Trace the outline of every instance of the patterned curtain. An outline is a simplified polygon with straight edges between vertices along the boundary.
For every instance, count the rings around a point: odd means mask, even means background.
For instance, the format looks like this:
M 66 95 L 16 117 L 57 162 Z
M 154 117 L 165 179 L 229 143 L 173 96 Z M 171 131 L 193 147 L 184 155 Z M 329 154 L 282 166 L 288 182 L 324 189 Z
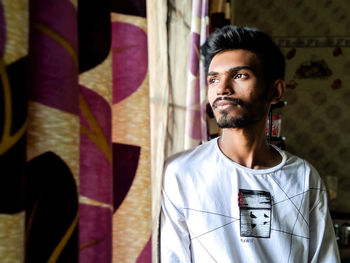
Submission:
M 146 0 L 130 0 L 123 3 L 113 0 L 111 18 L 112 24 L 112 44 L 111 48 L 112 56 L 113 82 L 112 129 L 113 151 L 115 155 L 115 186 L 114 190 L 115 200 L 113 219 L 113 262 L 151 262 L 151 178 L 149 107 L 148 64 L 146 6 Z
M 29 5 L 29 45 L 27 86 L 28 90 L 28 107 L 27 154 L 27 168 L 25 177 L 26 231 L 26 262 L 55 262 L 59 259 L 76 262 L 78 258 L 78 197 L 79 175 L 79 104 L 78 73 L 77 10 L 76 3 L 67 0 L 59 2 L 52 0 L 30 0 Z
M 26 142 L 25 137 L 25 132 L 27 128 L 27 91 L 24 85 L 26 74 L 26 66 L 28 54 L 28 2 L 15 0 L 4 2 L 0 1 L 0 117 L 0 209 L 0 262 L 23 262 L 25 255 L 24 251 L 25 235 L 24 175 Z
M 193 0 L 191 13 L 189 3 L 181 5 L 175 1 L 148 1 L 146 8 L 146 0 L 129 0 L 122 3 L 112 0 L 95 1 L 91 0 L 0 0 L 0 196 L 0 262 L 151 262 L 152 230 L 154 252 L 156 256 L 157 222 L 159 208 L 161 175 L 164 159 L 171 154 L 196 145 L 208 139 L 204 71 L 200 61 L 199 48 L 208 35 L 208 0 Z M 176 26 L 169 20 L 169 16 L 178 22 Z M 180 55 L 185 59 L 178 61 Z
M 189 65 L 188 85 L 187 92 L 186 115 L 185 146 L 184 144 L 185 149 L 191 148 L 203 142 L 208 140 L 206 109 L 207 102 L 206 97 L 206 79 L 204 67 L 202 60 L 200 58 L 200 46 L 204 44 L 209 32 L 208 17 L 208 0 L 193 0 L 192 5 L 191 41 L 190 46 L 190 52 L 189 56 L 190 60 Z
M 79 218 L 79 262 L 111 262 L 112 256 L 112 216 L 114 211 L 113 192 L 113 167 L 116 161 L 112 148 L 112 91 L 112 77 L 111 31 L 110 12 L 110 4 L 107 0 L 96 2 L 91 0 L 78 2 L 79 54 L 79 67 L 80 71 L 79 80 L 80 154 Z
M 146 12 L 145 1 L 129 0 L 122 4 L 116 1 L 68 0 L 0 0 L 0 200 L 0 262 L 151 262 L 151 187 L 148 68 Z

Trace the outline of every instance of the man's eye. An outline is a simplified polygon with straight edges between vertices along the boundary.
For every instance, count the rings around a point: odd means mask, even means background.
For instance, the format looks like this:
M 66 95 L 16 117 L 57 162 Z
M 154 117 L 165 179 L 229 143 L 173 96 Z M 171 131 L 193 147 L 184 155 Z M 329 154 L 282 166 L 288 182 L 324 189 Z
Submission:
M 247 78 L 249 76 L 246 74 L 242 73 L 238 73 L 234 76 L 234 80 L 235 79 Z
M 210 80 L 209 78 L 209 84 L 212 84 L 220 82 L 219 81 L 219 80 L 215 78 L 211 78 Z

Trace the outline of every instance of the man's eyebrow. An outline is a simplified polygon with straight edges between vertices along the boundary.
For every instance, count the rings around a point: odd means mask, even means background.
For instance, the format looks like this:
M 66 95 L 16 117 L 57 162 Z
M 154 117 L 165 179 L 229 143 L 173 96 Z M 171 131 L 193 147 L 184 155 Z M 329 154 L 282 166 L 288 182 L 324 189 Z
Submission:
M 210 72 L 206 75 L 208 76 L 212 76 L 217 75 L 220 73 L 216 72 Z
M 249 66 L 237 66 L 239 67 L 235 67 L 228 70 L 227 72 L 232 73 L 232 72 L 236 72 L 243 69 L 249 70 L 255 73 L 256 71 L 255 69 Z
M 255 73 L 256 71 L 253 67 L 247 66 L 238 66 L 236 67 L 231 68 L 226 72 L 231 73 L 236 72 L 243 69 L 249 70 Z M 212 71 L 207 74 L 207 76 L 212 76 L 219 75 L 219 73 L 217 72 Z

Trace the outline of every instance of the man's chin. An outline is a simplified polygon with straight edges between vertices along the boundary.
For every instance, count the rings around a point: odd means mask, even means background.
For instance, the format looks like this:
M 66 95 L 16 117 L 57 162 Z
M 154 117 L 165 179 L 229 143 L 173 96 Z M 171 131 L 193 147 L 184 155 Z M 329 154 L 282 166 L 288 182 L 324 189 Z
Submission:
M 223 129 L 226 128 L 237 128 L 241 127 L 243 121 L 240 115 L 240 117 L 232 116 L 227 110 L 223 110 L 218 113 L 216 113 L 215 116 L 216 121 L 219 128 Z
M 220 118 L 217 122 L 218 127 L 222 129 L 227 128 L 242 128 L 247 127 L 249 122 L 243 118 L 234 118 L 230 117 L 232 118 Z

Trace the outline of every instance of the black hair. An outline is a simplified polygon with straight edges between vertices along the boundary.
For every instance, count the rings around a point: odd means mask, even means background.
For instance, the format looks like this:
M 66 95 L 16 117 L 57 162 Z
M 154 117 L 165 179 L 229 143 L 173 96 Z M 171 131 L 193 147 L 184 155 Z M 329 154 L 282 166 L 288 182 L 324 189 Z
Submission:
M 266 83 L 269 84 L 274 83 L 275 80 L 284 78 L 285 70 L 285 60 L 283 55 L 278 47 L 269 36 L 257 29 L 248 27 L 242 27 L 227 25 L 217 30 L 211 34 L 201 48 L 202 55 L 204 56 L 204 63 L 207 75 L 211 61 L 215 55 L 223 51 L 239 49 L 247 50 L 253 52 L 257 57 L 262 67 L 263 75 Z

